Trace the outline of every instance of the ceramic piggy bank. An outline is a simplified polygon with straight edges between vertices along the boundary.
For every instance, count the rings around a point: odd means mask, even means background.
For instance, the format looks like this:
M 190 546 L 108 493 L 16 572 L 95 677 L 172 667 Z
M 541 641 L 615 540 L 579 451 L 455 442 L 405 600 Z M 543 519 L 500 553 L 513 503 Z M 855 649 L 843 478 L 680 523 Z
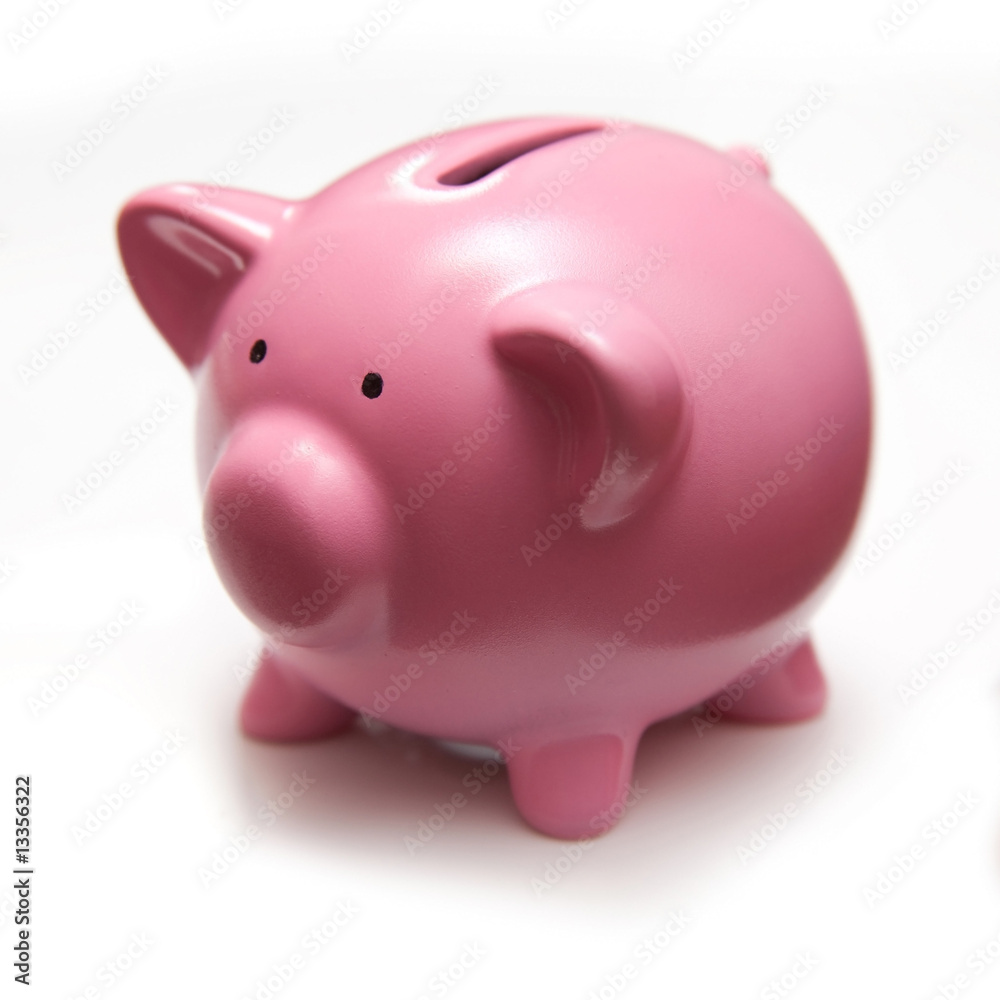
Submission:
M 126 204 L 119 221 L 120 251 L 139 301 L 199 386 L 198 457 L 207 544 L 223 582 L 240 608 L 269 637 L 241 709 L 244 732 L 265 741 L 313 740 L 343 731 L 358 714 L 435 738 L 494 747 L 505 759 L 515 804 L 529 824 L 555 837 L 580 838 L 606 830 L 627 807 L 636 742 L 650 723 L 706 703 L 729 717 L 764 722 L 798 721 L 821 711 L 826 689 L 805 625 L 848 541 L 866 478 L 870 433 L 870 382 L 857 316 L 837 267 L 813 230 L 771 186 L 755 153 L 723 154 L 664 130 L 599 120 L 529 119 L 488 124 L 440 135 L 374 160 L 302 202 L 211 186 L 171 185 L 144 192 Z

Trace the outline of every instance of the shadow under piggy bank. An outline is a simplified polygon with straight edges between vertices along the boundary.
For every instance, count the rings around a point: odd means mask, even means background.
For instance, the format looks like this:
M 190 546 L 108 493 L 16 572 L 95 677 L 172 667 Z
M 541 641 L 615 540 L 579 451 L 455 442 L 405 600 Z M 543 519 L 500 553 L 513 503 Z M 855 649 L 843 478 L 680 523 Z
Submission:
M 246 780 L 248 814 L 266 797 L 280 794 L 297 775 L 305 777 L 309 787 L 279 819 L 282 838 L 300 850 L 378 858 L 379 869 L 407 876 L 476 880 L 540 898 L 558 887 L 566 900 L 612 892 L 619 903 L 649 899 L 659 886 L 674 896 L 679 885 L 726 877 L 796 830 L 795 818 L 831 778 L 824 770 L 814 783 L 818 763 L 835 757 L 830 715 L 802 724 L 764 725 L 717 721 L 697 709 L 650 726 L 640 742 L 634 779 L 620 815 L 594 819 L 594 836 L 566 842 L 538 833 L 525 824 L 514 807 L 505 766 L 495 755 L 460 753 L 439 742 L 378 724 L 370 728 L 360 723 L 336 739 L 278 746 L 237 737 L 237 756 Z M 599 836 L 619 820 L 614 838 Z M 834 772 L 843 769 L 843 755 L 831 766 Z

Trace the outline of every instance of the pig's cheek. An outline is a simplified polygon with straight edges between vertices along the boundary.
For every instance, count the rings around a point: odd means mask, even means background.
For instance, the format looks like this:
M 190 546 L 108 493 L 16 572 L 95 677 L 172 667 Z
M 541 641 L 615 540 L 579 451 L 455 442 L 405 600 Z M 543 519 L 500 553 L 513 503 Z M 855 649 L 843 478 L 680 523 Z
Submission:
M 355 639 L 382 615 L 387 545 L 383 505 L 360 476 L 326 456 L 294 462 L 275 477 L 256 478 L 243 462 L 222 460 L 208 484 L 205 519 L 206 539 L 224 584 L 243 612 L 261 628 L 303 646 Z

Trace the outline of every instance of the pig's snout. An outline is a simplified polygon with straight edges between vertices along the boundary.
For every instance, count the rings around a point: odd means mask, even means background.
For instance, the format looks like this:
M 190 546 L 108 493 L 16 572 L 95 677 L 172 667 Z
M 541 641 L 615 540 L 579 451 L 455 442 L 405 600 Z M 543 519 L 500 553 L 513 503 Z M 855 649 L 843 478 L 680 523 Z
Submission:
M 384 620 L 385 586 L 389 546 L 386 506 L 362 460 L 332 432 L 312 426 L 302 414 L 261 413 L 234 431 L 208 481 L 205 509 L 205 528 L 207 543 L 224 584 L 245 614 L 272 637 L 306 646 L 338 645 L 356 641 Z

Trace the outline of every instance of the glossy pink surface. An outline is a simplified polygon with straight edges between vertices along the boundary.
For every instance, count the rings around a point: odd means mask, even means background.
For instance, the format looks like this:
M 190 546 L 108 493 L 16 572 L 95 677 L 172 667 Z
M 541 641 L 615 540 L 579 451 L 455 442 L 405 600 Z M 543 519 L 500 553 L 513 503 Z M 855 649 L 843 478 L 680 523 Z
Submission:
M 118 224 L 122 256 L 142 305 L 197 380 L 206 537 L 221 577 L 240 608 L 271 638 L 244 703 L 241 722 L 249 735 L 272 740 L 312 739 L 342 730 L 357 712 L 434 737 L 492 745 L 506 757 L 517 808 L 535 828 L 559 837 L 587 837 L 607 829 L 626 807 L 635 746 L 645 726 L 717 696 L 729 716 L 762 721 L 794 721 L 820 712 L 826 689 L 806 633 L 806 621 L 848 540 L 862 496 L 871 434 L 869 377 L 857 317 L 836 265 L 809 226 L 771 187 L 761 163 L 655 129 L 600 121 L 537 119 L 495 123 L 451 133 L 381 156 L 302 203 L 190 184 L 155 188 L 129 201 Z

